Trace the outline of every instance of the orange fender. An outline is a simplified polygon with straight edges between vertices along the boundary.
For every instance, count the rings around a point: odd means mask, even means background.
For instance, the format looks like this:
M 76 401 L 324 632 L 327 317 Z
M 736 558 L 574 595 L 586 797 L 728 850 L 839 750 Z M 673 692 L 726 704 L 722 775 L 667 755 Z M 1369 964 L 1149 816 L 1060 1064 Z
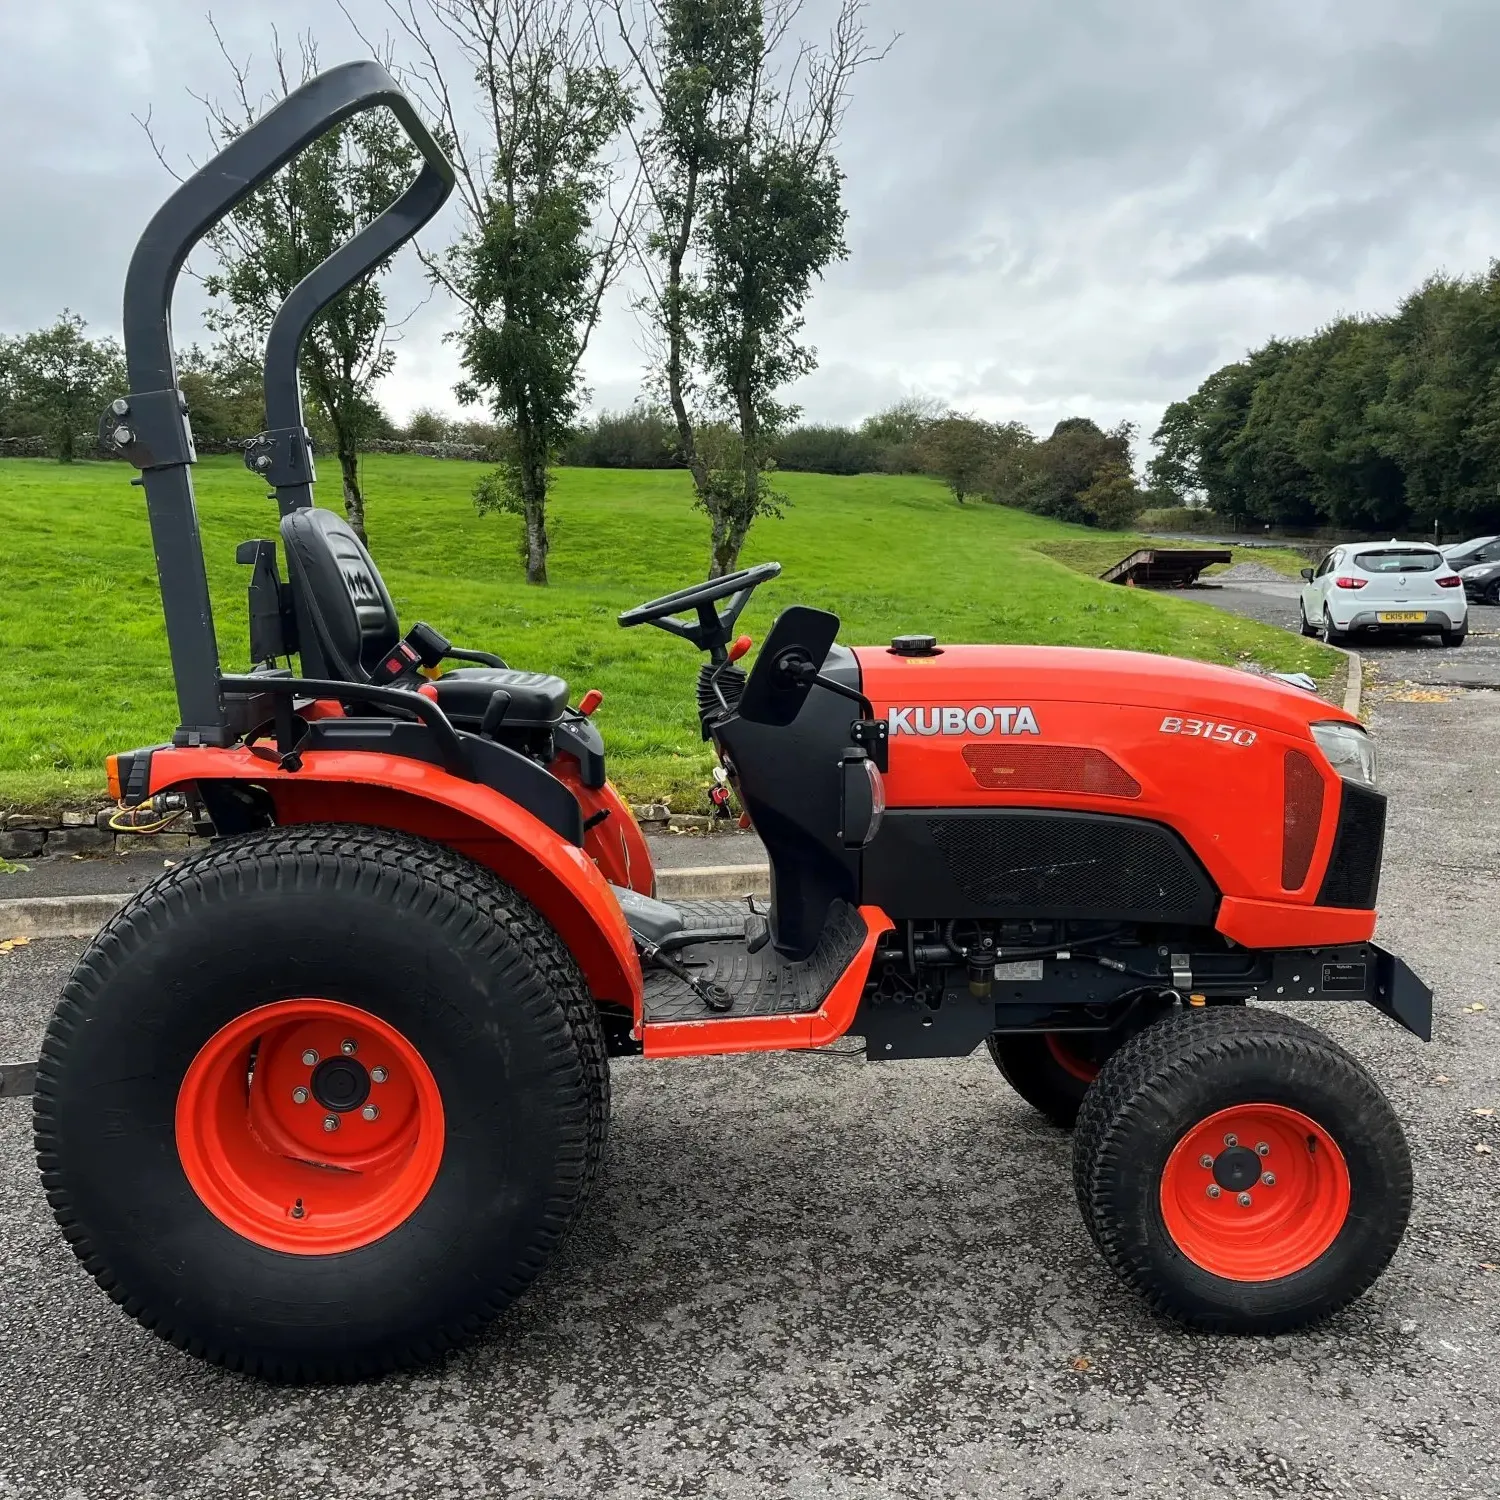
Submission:
M 289 772 L 243 748 L 162 748 L 152 755 L 150 795 L 192 782 L 228 779 L 256 784 L 272 798 L 278 823 L 345 823 L 395 829 L 435 840 L 490 869 L 534 904 L 573 954 L 594 997 L 628 1006 L 639 1021 L 642 1002 L 641 970 L 629 928 L 604 876 L 584 851 L 567 842 L 521 806 L 493 790 L 416 759 L 364 751 L 316 750 L 304 753 L 301 770 Z

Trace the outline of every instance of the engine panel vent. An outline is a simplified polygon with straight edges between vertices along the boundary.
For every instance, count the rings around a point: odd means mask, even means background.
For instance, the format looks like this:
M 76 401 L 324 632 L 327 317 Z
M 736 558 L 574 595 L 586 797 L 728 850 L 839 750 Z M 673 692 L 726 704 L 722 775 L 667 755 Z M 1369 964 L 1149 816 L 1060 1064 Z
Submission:
M 1148 820 L 1097 812 L 1013 808 L 905 809 L 889 809 L 880 832 L 864 853 L 864 897 L 896 917 L 1025 916 L 1211 924 L 1219 895 L 1190 849 L 1174 831 Z
M 1323 812 L 1325 785 L 1324 778 L 1311 758 L 1296 749 L 1287 749 L 1284 758 L 1284 799 L 1281 885 L 1286 890 L 1298 890 L 1306 881 L 1314 854 Z
M 1319 905 L 1355 909 L 1373 909 L 1376 903 L 1381 865 L 1387 799 L 1377 791 L 1346 780 L 1343 784 L 1339 818 L 1334 845 L 1317 899 Z
M 989 790 L 1008 790 L 1068 792 L 1135 799 L 1141 795 L 1141 785 L 1111 757 L 1097 748 L 1020 743 L 1008 744 L 977 742 L 964 745 L 962 754 L 979 787 Z

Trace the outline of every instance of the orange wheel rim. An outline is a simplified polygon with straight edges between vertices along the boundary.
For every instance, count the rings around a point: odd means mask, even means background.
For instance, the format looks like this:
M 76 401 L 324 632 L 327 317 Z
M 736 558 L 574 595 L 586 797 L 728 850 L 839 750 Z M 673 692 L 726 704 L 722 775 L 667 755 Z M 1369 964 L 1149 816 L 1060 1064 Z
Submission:
M 1059 1066 L 1072 1077 L 1085 1084 L 1091 1084 L 1098 1076 L 1100 1066 L 1075 1052 L 1064 1040 L 1054 1033 L 1046 1033 L 1045 1040 L 1048 1051 Z
M 333 1254 L 371 1244 L 404 1223 L 427 1195 L 440 1165 L 444 1141 L 443 1104 L 433 1075 L 415 1047 L 394 1027 L 358 1007 L 322 999 L 292 999 L 257 1007 L 220 1028 L 196 1054 L 180 1086 L 175 1115 L 175 1141 L 185 1174 L 201 1201 L 227 1228 L 266 1248 L 297 1254 Z
M 1167 1161 L 1161 1178 L 1160 1201 L 1165 1227 L 1180 1251 L 1191 1261 L 1215 1275 L 1241 1282 L 1271 1281 L 1311 1266 L 1334 1243 L 1348 1218 L 1351 1190 L 1346 1160 L 1328 1131 L 1300 1111 L 1274 1104 L 1244 1104 L 1218 1111 L 1193 1126 L 1177 1143 Z

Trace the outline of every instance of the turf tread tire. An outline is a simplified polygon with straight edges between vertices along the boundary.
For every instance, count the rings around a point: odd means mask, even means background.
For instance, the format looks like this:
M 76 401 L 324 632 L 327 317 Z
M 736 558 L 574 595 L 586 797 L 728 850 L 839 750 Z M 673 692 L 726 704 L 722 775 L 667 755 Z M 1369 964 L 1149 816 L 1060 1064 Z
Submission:
M 359 1380 L 432 1360 L 469 1340 L 526 1289 L 574 1223 L 600 1168 L 607 1140 L 610 1099 L 608 1060 L 598 1012 L 576 964 L 557 934 L 528 901 L 489 871 L 440 844 L 401 832 L 357 825 L 293 825 L 215 841 L 136 893 L 101 929 L 78 962 L 49 1023 L 41 1049 L 34 1099 L 34 1142 L 42 1183 L 52 1212 L 74 1254 L 100 1287 L 143 1327 L 188 1353 L 225 1368 L 288 1383 Z M 123 1280 L 82 1211 L 58 1151 L 71 1051 L 85 1030 L 109 1018 L 108 984 L 156 943 L 164 943 L 196 907 L 259 893 L 305 892 L 326 882 L 346 894 L 356 893 L 424 919 L 436 918 L 456 946 L 488 939 L 509 950 L 498 973 L 517 978 L 516 996 L 542 1031 L 572 1123 L 558 1178 L 524 1257 L 495 1271 L 462 1311 L 386 1347 L 285 1358 L 246 1352 L 184 1320 L 169 1303 L 141 1295 Z
M 1278 1011 L 1217 1007 L 1171 1014 L 1129 1040 L 1105 1064 L 1084 1101 L 1074 1134 L 1073 1172 L 1076 1196 L 1087 1229 L 1107 1263 L 1158 1312 L 1209 1332 L 1265 1334 L 1285 1332 L 1322 1320 L 1360 1297 L 1384 1270 L 1404 1234 L 1413 1198 L 1408 1144 L 1390 1104 L 1363 1066 L 1324 1034 Z M 1306 1086 L 1327 1086 L 1345 1100 L 1358 1132 L 1332 1131 L 1355 1177 L 1355 1198 L 1341 1236 L 1314 1265 L 1276 1282 L 1230 1283 L 1192 1265 L 1167 1237 L 1156 1201 L 1129 1203 L 1129 1173 L 1153 1149 L 1164 1156 L 1182 1133 L 1154 1142 L 1145 1117 L 1169 1109 L 1173 1094 L 1187 1095 L 1215 1071 L 1225 1073 L 1260 1053 L 1274 1072 Z M 1381 1180 L 1377 1202 L 1361 1201 L 1361 1181 L 1372 1174 Z M 1154 1216 L 1157 1233 L 1146 1227 Z

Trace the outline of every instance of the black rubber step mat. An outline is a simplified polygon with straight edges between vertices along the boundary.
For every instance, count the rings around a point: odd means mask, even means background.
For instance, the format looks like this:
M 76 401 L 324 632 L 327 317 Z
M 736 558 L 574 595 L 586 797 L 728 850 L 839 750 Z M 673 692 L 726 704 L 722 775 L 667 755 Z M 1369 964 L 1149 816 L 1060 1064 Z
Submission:
M 677 976 L 648 966 L 644 975 L 644 1013 L 647 1024 L 813 1013 L 822 1002 L 862 945 L 868 930 L 857 908 L 838 901 L 831 908 L 817 946 L 805 961 L 788 962 L 768 944 L 755 954 L 748 953 L 743 939 L 689 945 L 671 955 L 690 968 L 696 978 L 721 985 L 733 997 L 732 1007 L 721 1012 L 708 1009 L 697 994 Z M 727 920 L 731 908 L 742 923 L 746 908 L 732 903 L 682 903 L 680 910 L 694 909 L 692 926 L 706 930 Z M 699 912 L 708 907 L 724 909 L 711 925 Z

